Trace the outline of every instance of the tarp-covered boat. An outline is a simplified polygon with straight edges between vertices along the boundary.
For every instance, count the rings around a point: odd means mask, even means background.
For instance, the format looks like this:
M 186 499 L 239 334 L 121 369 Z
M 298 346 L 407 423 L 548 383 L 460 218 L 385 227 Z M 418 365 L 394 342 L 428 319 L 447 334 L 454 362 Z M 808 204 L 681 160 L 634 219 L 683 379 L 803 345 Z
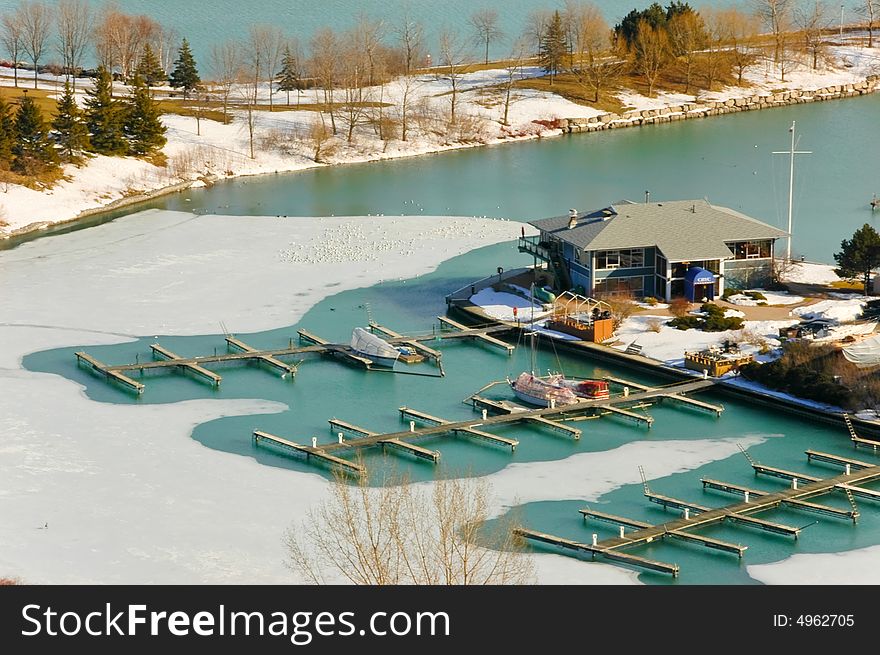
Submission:
M 395 347 L 363 328 L 358 327 L 352 332 L 351 347 L 356 353 L 382 366 L 392 367 L 401 354 L 399 349 Z

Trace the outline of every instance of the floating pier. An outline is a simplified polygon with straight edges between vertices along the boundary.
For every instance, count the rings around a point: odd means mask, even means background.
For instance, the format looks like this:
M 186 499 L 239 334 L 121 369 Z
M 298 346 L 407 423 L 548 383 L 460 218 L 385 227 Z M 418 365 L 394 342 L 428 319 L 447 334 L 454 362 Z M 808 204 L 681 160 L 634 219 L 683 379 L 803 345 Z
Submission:
M 210 381 L 215 387 L 220 385 L 222 378 L 221 376 L 211 371 L 196 363 L 191 362 L 167 349 L 158 344 L 152 344 L 151 349 L 154 355 L 161 357 L 168 361 L 177 362 L 179 367 L 185 371 L 189 371 L 197 375 Z
M 479 330 L 475 330 L 448 317 L 444 316 L 438 316 L 441 326 L 456 330 L 463 336 L 471 337 L 493 346 L 503 348 L 510 354 L 515 350 L 514 346 L 492 336 L 490 330 L 492 328 Z
M 847 427 L 854 446 L 857 450 L 860 446 L 871 447 L 876 455 L 880 445 L 880 441 L 865 439 L 858 435 L 855 430 L 850 417 L 848 414 L 843 414 L 844 420 Z
M 345 432 L 363 437 L 367 437 L 376 436 L 377 433 L 373 432 L 338 419 L 333 418 L 328 421 L 332 432 Z
M 417 445 L 408 443 L 399 439 L 391 439 L 379 442 L 382 446 L 403 451 L 423 459 L 429 460 L 436 464 L 439 462 L 441 456 L 440 451 L 430 450 Z
M 599 541 L 594 534 L 592 544 L 585 544 L 525 529 L 516 531 L 523 537 L 571 550 L 591 553 L 619 563 L 678 575 L 678 566 L 662 563 L 616 552 L 620 549 L 649 543 L 668 536 L 741 556 L 748 547 L 694 534 L 694 530 L 724 521 L 796 538 L 805 527 L 794 527 L 755 517 L 756 513 L 774 509 L 781 505 L 851 520 L 855 523 L 860 515 L 853 497 L 858 495 L 880 501 L 880 492 L 864 488 L 860 485 L 880 480 L 880 466 L 816 451 L 807 451 L 808 460 L 847 465 L 846 473 L 825 479 L 758 464 L 743 450 L 756 472 L 768 472 L 771 476 L 793 480 L 792 487 L 776 492 L 764 491 L 708 478 L 700 479 L 704 488 L 743 496 L 743 502 L 721 507 L 713 508 L 651 492 L 640 466 L 647 499 L 664 507 L 683 511 L 682 518 L 656 525 L 589 509 L 578 510 L 583 517 L 617 525 L 620 529 L 619 537 Z M 844 510 L 814 502 L 815 497 L 838 491 L 846 492 L 852 510 Z M 857 470 L 854 464 L 865 465 Z M 797 484 L 794 480 L 803 481 L 803 485 Z
M 144 385 L 130 378 L 97 360 L 84 352 L 77 352 L 76 355 L 78 366 L 83 362 L 89 365 L 91 369 L 101 373 L 108 379 L 117 382 L 130 389 L 135 391 L 140 395 L 145 389 Z
M 249 355 L 253 355 L 254 359 L 280 371 L 284 374 L 295 376 L 297 371 L 297 367 L 286 363 L 278 359 L 273 355 L 260 353 L 257 349 L 253 348 L 236 338 L 228 335 L 225 339 L 229 346 Z
M 723 413 L 724 409 L 722 405 L 713 404 L 684 396 L 680 392 L 663 394 L 657 396 L 658 400 L 669 400 L 677 402 L 699 409 L 712 412 L 719 416 Z M 605 376 L 603 379 L 618 386 L 625 388 L 635 389 L 639 391 L 648 391 L 656 388 L 612 376 Z
M 305 446 L 265 432 L 255 430 L 252 434 L 256 445 L 267 443 L 296 454 L 305 456 L 307 460 L 314 458 L 328 464 L 332 467 L 338 468 L 348 473 L 354 473 L 358 475 L 364 475 L 366 471 L 364 467 L 351 461 L 328 454 L 323 449 Z
M 601 405 L 596 408 L 601 412 L 614 414 L 634 421 L 638 423 L 644 423 L 650 428 L 654 422 L 654 418 L 650 416 L 636 413 L 626 409 L 616 407 L 612 405 Z

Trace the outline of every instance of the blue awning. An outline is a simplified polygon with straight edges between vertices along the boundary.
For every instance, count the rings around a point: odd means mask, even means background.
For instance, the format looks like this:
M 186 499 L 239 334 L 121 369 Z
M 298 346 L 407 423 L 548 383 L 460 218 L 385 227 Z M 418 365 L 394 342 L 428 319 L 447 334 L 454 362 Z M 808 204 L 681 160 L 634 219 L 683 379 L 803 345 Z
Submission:
M 715 283 L 715 277 L 713 273 L 703 268 L 694 266 L 688 270 L 685 277 L 686 282 L 692 285 L 713 284 Z

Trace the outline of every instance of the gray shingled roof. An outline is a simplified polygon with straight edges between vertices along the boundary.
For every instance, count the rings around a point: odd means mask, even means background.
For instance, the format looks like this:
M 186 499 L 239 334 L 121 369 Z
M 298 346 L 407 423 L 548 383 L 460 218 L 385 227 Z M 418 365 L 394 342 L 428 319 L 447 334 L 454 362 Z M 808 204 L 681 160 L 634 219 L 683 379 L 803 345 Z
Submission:
M 705 200 L 689 200 L 646 204 L 620 203 L 607 208 L 579 214 L 577 227 L 569 229 L 569 215 L 531 221 L 530 224 L 584 250 L 610 250 L 657 246 L 668 259 L 674 261 L 689 261 L 730 257 L 731 253 L 724 242 L 780 238 L 787 236 L 787 232 L 727 208 L 714 206 Z

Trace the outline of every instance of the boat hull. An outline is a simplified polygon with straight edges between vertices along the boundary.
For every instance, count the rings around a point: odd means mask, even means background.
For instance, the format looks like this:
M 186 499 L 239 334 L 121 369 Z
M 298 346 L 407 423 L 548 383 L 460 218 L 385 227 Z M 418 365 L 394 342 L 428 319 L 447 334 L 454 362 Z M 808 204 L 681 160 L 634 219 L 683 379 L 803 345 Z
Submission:
M 397 360 L 397 357 L 384 357 L 356 350 L 355 353 L 360 356 L 370 360 L 375 364 L 383 367 L 392 368 Z

